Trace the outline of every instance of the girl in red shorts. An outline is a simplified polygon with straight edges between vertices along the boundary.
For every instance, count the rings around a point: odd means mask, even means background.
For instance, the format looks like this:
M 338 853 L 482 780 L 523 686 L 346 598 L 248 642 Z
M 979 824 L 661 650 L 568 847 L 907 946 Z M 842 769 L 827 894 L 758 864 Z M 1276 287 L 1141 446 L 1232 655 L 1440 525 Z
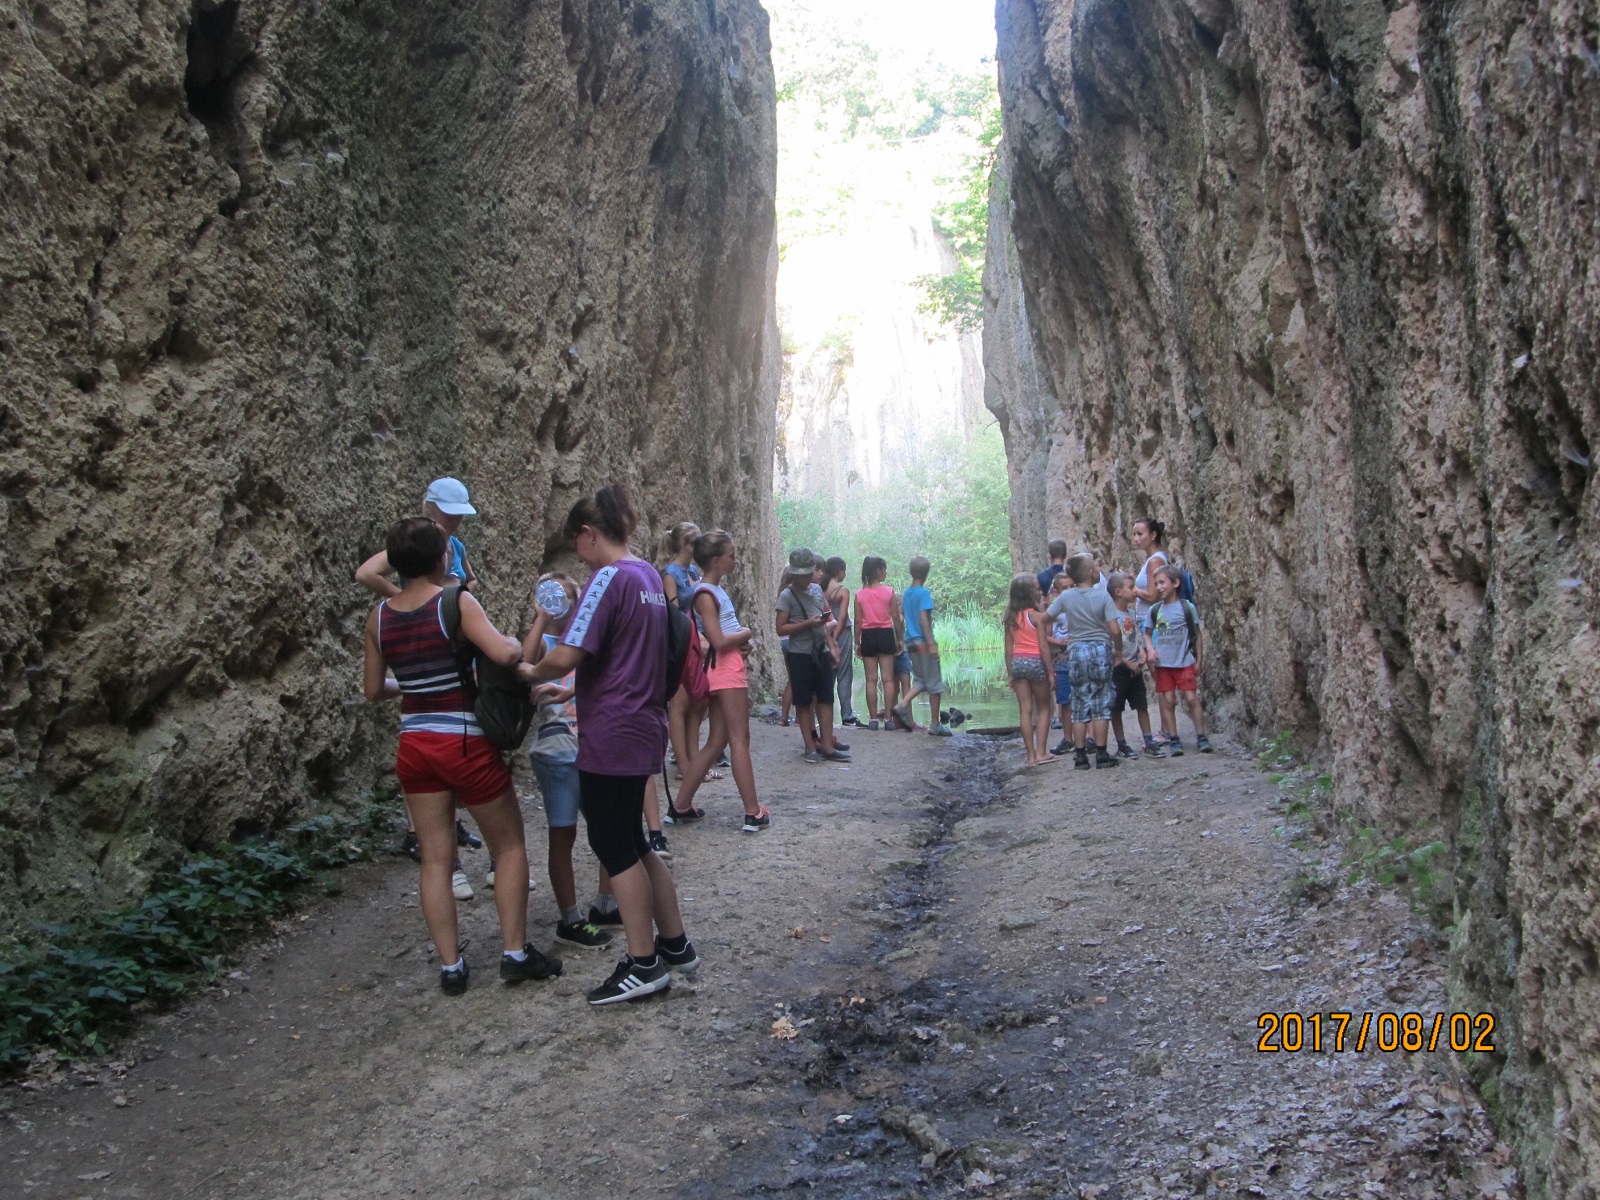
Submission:
M 400 697 L 402 717 L 395 766 L 421 845 L 420 895 L 424 918 L 441 960 L 441 989 L 452 996 L 465 991 L 470 973 L 459 949 L 456 904 L 450 881 L 456 848 L 455 815 L 457 801 L 470 808 L 497 864 L 496 902 L 504 947 L 499 973 L 508 983 L 560 974 L 560 964 L 525 943 L 528 874 L 521 809 L 504 758 L 482 734 L 461 679 L 440 607 L 450 550 L 444 533 L 432 519 L 414 518 L 400 521 L 388 532 L 388 562 L 407 581 L 399 593 L 377 606 L 365 628 L 364 692 L 371 703 Z M 460 633 L 484 656 L 505 666 L 521 660 L 521 644 L 497 631 L 475 598 L 460 592 Z

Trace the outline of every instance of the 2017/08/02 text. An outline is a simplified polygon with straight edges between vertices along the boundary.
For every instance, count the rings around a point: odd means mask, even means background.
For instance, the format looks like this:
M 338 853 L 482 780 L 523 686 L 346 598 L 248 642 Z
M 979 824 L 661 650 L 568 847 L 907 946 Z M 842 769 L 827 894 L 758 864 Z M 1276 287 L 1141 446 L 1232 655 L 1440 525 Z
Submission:
M 1256 1048 L 1261 1053 L 1297 1052 L 1304 1050 L 1319 1053 L 1326 1049 L 1336 1053 L 1352 1050 L 1360 1053 L 1372 1045 L 1382 1052 L 1436 1050 L 1443 1044 L 1459 1053 L 1469 1051 L 1492 1052 L 1496 1049 L 1493 1039 L 1495 1017 L 1491 1013 L 1437 1012 L 1430 1015 L 1419 1012 L 1329 1012 L 1323 1013 L 1265 1012 L 1258 1019 L 1259 1036 Z

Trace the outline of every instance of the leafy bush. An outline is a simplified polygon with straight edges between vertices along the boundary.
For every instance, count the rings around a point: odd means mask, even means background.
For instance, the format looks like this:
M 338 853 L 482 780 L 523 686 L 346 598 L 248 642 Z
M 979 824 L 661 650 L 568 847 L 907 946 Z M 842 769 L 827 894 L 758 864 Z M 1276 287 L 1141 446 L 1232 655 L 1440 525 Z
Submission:
M 0 950 L 0 1074 L 21 1070 L 40 1048 L 54 1048 L 72 1057 L 104 1053 L 112 1037 L 130 1024 L 136 1012 L 175 998 L 220 970 L 225 952 L 239 937 L 293 906 L 297 893 L 322 870 L 370 857 L 370 848 L 389 831 L 392 808 L 373 803 L 353 819 L 325 815 L 287 829 L 279 840 L 253 844 L 225 844 L 215 854 L 201 855 L 154 882 L 147 896 L 122 908 L 65 924 L 36 924 L 36 939 Z

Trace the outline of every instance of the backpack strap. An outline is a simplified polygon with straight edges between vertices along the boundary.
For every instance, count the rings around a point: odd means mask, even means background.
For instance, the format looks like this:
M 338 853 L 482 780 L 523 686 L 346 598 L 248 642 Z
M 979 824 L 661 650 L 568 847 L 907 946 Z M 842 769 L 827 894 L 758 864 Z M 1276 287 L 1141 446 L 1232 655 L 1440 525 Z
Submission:
M 477 680 L 472 668 L 476 652 L 475 647 L 464 638 L 461 627 L 461 593 L 464 585 L 453 580 L 444 585 L 439 598 L 441 621 L 452 651 L 460 680 L 469 697 L 475 701 L 478 694 Z

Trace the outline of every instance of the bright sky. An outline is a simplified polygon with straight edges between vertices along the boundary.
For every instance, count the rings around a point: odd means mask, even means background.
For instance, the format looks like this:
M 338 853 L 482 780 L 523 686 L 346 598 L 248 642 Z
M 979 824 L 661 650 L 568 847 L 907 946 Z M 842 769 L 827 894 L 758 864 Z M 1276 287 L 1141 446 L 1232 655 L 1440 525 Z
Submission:
M 847 24 L 859 22 L 875 45 L 901 45 L 918 57 L 928 53 L 954 67 L 966 67 L 993 56 L 995 49 L 994 0 L 807 0 L 807 6 L 817 13 L 830 15 Z

